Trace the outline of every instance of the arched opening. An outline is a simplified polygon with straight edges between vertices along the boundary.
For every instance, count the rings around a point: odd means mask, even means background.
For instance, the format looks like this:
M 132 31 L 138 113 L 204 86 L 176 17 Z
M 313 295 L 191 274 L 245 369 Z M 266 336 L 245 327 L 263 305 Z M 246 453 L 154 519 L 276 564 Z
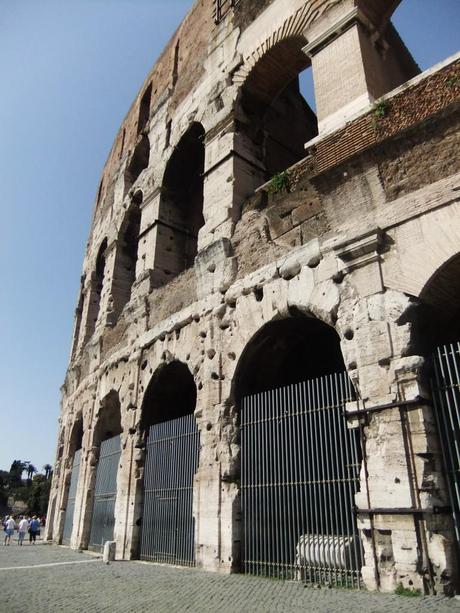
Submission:
M 138 134 L 142 133 L 146 125 L 149 120 L 152 89 L 152 85 L 150 84 L 145 91 L 142 97 L 139 108 L 139 112 L 137 130 Z
M 241 102 L 242 117 L 241 130 L 250 142 L 251 152 L 254 157 L 253 172 L 254 172 L 255 188 L 305 157 L 305 143 L 318 134 L 317 118 L 304 96 L 305 89 L 299 83 L 299 76 L 303 72 L 302 84 L 306 83 L 305 73 L 311 71 L 310 60 L 302 50 L 307 40 L 301 36 L 293 36 L 274 45 L 256 64 L 247 78 L 242 89 Z
M 150 144 L 147 135 L 143 135 L 137 144 L 132 155 L 131 159 L 126 168 L 124 178 L 124 197 L 128 193 L 132 186 L 133 186 L 144 169 L 148 167 L 150 155 Z
M 100 309 L 101 296 L 103 291 L 106 259 L 107 241 L 106 237 L 102 242 L 97 255 L 94 278 L 92 280 L 90 304 L 88 306 L 87 315 L 86 336 L 85 340 L 87 340 L 93 335 L 98 318 Z
M 353 388 L 345 370 L 338 336 L 334 329 L 313 317 L 298 316 L 268 323 L 252 338 L 241 356 L 235 376 L 234 392 L 240 419 L 242 542 L 241 558 L 244 572 L 287 579 L 300 579 L 307 583 L 357 587 L 361 582 L 362 550 L 354 514 L 354 497 L 359 488 L 359 476 L 361 457 L 358 431 L 347 428 L 344 405 L 354 399 Z
M 136 267 L 138 256 L 138 248 L 141 217 L 140 203 L 142 202 L 142 192 L 139 191 L 135 196 L 131 205 L 128 209 L 121 227 L 117 248 L 112 289 L 114 322 L 116 322 L 124 307 L 130 301 L 132 286 L 136 278 Z
M 146 455 L 143 478 L 143 499 L 140 505 L 141 513 L 138 523 L 141 527 L 140 559 L 176 565 L 193 566 L 195 562 L 195 523 L 193 513 L 193 480 L 198 466 L 199 434 L 194 415 L 196 403 L 196 388 L 193 376 L 186 365 L 177 360 L 158 368 L 148 386 L 142 406 L 141 427 L 145 435 Z
M 432 454 L 433 471 L 443 471 L 452 514 L 458 560 L 460 560 L 460 455 L 459 451 L 460 429 L 460 257 L 459 253 L 451 258 L 432 275 L 420 294 L 420 302 L 414 311 L 416 316 L 412 318 L 412 352 L 427 357 L 425 375 L 433 400 L 433 410 L 440 439 L 439 453 Z M 442 499 L 444 493 L 438 491 L 438 497 Z
M 83 420 L 81 414 L 75 422 L 72 428 L 69 441 L 68 454 L 68 465 L 70 464 L 72 468 L 68 479 L 65 483 L 65 488 L 63 494 L 63 499 L 62 508 L 64 509 L 65 515 L 62 538 L 63 543 L 69 545 L 73 530 L 74 518 L 78 481 L 80 472 L 82 443 L 83 437 Z
M 175 149 L 166 167 L 161 192 L 156 251 L 156 267 L 163 282 L 166 282 L 187 268 L 193 266 L 198 247 L 198 232 L 204 224 L 203 209 L 203 191 L 204 181 L 203 177 L 205 153 L 204 138 L 205 133 L 202 124 L 194 123 L 182 137 Z
M 97 450 L 99 456 L 95 473 L 94 493 L 89 544 L 89 548 L 97 551 L 101 551 L 106 541 L 113 540 L 115 521 L 115 507 L 117 492 L 117 478 L 121 448 L 120 436 L 122 432 L 121 414 L 119 397 L 117 392 L 112 390 L 102 401 L 93 437 L 93 449 Z

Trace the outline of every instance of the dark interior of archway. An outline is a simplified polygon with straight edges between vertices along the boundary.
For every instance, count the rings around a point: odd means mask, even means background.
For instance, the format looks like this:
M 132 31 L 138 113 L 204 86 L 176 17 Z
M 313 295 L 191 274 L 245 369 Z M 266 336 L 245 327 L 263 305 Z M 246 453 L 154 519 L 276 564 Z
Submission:
M 71 436 L 69 448 L 69 455 L 72 456 L 82 447 L 83 431 L 83 422 L 81 418 L 74 424 Z
M 340 347 L 339 337 L 333 328 L 314 318 L 300 316 L 268 323 L 250 342 L 244 352 L 237 370 L 235 393 L 237 403 L 245 396 L 338 372 L 344 371 L 345 367 Z
M 150 146 L 148 137 L 144 135 L 137 144 L 135 148 L 131 159 L 126 169 L 125 174 L 124 195 L 126 195 L 131 187 L 135 182 L 143 170 L 148 167 L 150 154 Z
M 118 435 L 122 432 L 120 403 L 118 393 L 113 390 L 104 398 L 100 412 L 100 416 L 96 427 L 94 443 L 98 445 L 105 440 L 109 439 Z
M 262 57 L 250 73 L 243 88 L 242 107 L 248 121 L 241 127 L 253 144 L 255 155 L 264 171 L 261 182 L 286 169 L 305 157 L 305 143 L 318 134 L 317 118 L 301 93 L 299 85 L 299 74 L 310 66 L 310 60 L 301 49 L 307 41 L 302 37 L 292 37 L 277 44 Z
M 159 368 L 148 385 L 142 407 L 142 430 L 147 433 L 150 426 L 182 417 L 194 412 L 196 404 L 197 395 L 195 381 L 188 367 L 183 362 L 175 361 Z
M 141 212 L 138 203 L 134 200 L 127 214 L 116 259 L 112 292 L 114 304 L 114 313 L 117 319 L 124 306 L 130 299 L 132 286 L 135 280 L 136 272 L 136 265 L 138 257 L 138 248 L 141 217 Z
M 175 275 L 192 266 L 197 252 L 197 244 L 198 232 L 204 224 L 203 208 L 204 170 L 205 151 L 204 144 L 204 127 L 197 123 L 192 125 L 179 142 L 167 164 L 163 180 L 159 220 L 162 227 L 159 233 L 159 246 L 158 251 L 164 262 L 165 273 Z
M 412 326 L 411 353 L 418 355 L 429 356 L 437 346 L 460 341 L 460 253 L 449 260 L 430 280 L 421 293 L 420 302 L 408 318 L 411 322 Z

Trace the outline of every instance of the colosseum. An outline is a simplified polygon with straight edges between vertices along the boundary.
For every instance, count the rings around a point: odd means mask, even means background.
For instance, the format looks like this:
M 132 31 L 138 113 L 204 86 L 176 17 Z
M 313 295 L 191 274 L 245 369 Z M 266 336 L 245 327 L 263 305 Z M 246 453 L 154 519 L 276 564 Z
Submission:
M 63 387 L 57 451 L 48 515 L 47 538 L 74 548 L 98 550 L 110 541 L 118 560 L 133 559 L 303 581 L 310 584 L 392 591 L 398 586 L 427 593 L 452 593 L 457 589 L 460 534 L 460 160 L 460 53 L 421 73 L 390 19 L 401 0 L 197 0 L 146 79 L 117 134 L 100 180 L 82 274 L 69 366 Z M 315 113 L 303 97 L 298 79 L 308 70 L 313 74 Z

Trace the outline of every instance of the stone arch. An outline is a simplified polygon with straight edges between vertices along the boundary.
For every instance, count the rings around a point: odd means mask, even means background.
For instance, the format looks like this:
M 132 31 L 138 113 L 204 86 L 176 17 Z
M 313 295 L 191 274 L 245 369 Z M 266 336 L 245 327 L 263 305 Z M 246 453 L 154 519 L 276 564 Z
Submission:
M 233 396 L 237 405 L 243 396 L 260 392 L 298 382 L 308 378 L 315 378 L 345 370 L 345 366 L 340 347 L 340 339 L 336 331 L 329 325 L 314 317 L 299 314 L 297 316 L 272 320 L 261 327 L 251 338 L 244 349 L 238 362 L 233 381 Z
M 241 114 L 241 130 L 250 145 L 250 149 L 255 161 L 254 166 L 258 171 L 257 183 L 261 184 L 275 175 L 284 171 L 305 157 L 305 143 L 318 134 L 317 117 L 302 95 L 298 75 L 310 67 L 310 58 L 302 51 L 307 41 L 301 33 L 291 33 L 268 47 L 251 68 L 240 88 L 239 103 L 239 110 Z
M 92 446 L 98 448 L 102 442 L 106 440 L 121 434 L 123 430 L 121 416 L 121 406 L 118 391 L 112 390 L 105 395 L 101 402 L 97 416 L 97 420 L 94 428 Z
M 197 392 L 194 378 L 187 365 L 177 359 L 173 359 L 162 364 L 155 370 L 145 391 L 141 405 L 141 414 L 138 426 L 138 451 L 136 463 L 136 482 L 134 524 L 132 533 L 131 556 L 138 559 L 141 554 L 141 541 L 142 521 L 144 513 L 144 486 L 146 451 L 150 429 L 153 426 L 171 421 L 187 415 L 193 415 L 196 407 Z
M 132 155 L 126 167 L 124 175 L 124 196 L 126 196 L 131 188 L 136 182 L 144 169 L 148 168 L 150 157 L 150 144 L 148 136 L 146 134 L 142 134 L 139 138 Z
M 106 265 L 106 258 L 108 242 L 104 237 L 99 248 L 95 264 L 94 272 L 91 278 L 91 286 L 89 296 L 89 302 L 87 311 L 86 330 L 85 340 L 87 340 L 93 335 L 99 315 L 101 302 L 101 298 L 104 286 L 104 281 Z
M 70 533 L 72 529 L 73 521 L 73 505 L 69 511 L 69 493 L 72 486 L 73 470 L 73 463 L 76 452 L 82 448 L 83 436 L 83 418 L 82 413 L 78 413 L 75 417 L 72 424 L 67 427 L 68 439 L 66 443 L 66 455 L 62 466 L 63 476 L 63 482 L 60 501 L 59 514 L 59 520 L 57 528 L 56 539 L 60 544 L 65 537 L 70 538 Z
M 194 412 L 196 405 L 197 391 L 193 376 L 186 364 L 178 360 L 173 360 L 159 366 L 154 372 L 145 392 L 141 407 L 141 428 L 143 432 L 147 432 L 148 428 L 153 425 L 178 418 Z
M 343 414 L 343 405 L 354 398 L 353 386 L 347 375 L 339 337 L 334 327 L 311 315 L 292 309 L 290 316 L 274 318 L 261 326 L 244 347 L 234 373 L 232 394 L 237 414 L 238 433 L 237 437 L 239 469 L 233 471 L 231 479 L 242 484 L 234 505 L 234 511 L 241 498 L 242 524 L 236 542 L 250 542 L 253 549 L 263 542 L 262 549 L 253 555 L 262 555 L 260 572 L 269 576 L 276 565 L 294 565 L 296 552 L 302 539 L 315 538 L 320 551 L 326 551 L 325 535 L 339 535 L 342 528 L 341 513 L 346 514 L 349 522 L 344 530 L 357 536 L 357 527 L 353 518 L 354 495 L 359 489 L 359 466 L 361 458 L 357 432 L 348 433 Z M 324 509 L 315 516 L 304 504 L 306 497 L 320 494 L 299 475 L 306 475 L 310 468 L 293 469 L 305 454 L 307 442 L 315 477 L 309 477 L 318 483 L 330 478 L 334 494 L 324 494 Z M 282 545 L 278 553 L 268 553 L 270 536 L 257 531 L 270 515 L 278 527 Z M 358 573 L 362 564 L 361 548 L 357 540 L 350 564 Z M 355 468 L 350 477 L 354 489 L 346 490 L 343 485 L 343 477 L 352 461 Z M 285 531 L 280 513 L 275 520 L 273 510 L 278 498 L 282 501 L 286 522 Z M 248 487 L 264 493 L 247 498 Z M 235 560 L 240 559 L 245 551 L 237 551 L 237 545 L 233 555 Z M 331 448 L 330 461 L 325 469 L 326 450 Z M 298 489 L 279 489 L 281 481 L 286 486 Z M 246 555 L 245 572 L 251 566 Z M 267 483 L 273 490 L 268 499 Z M 340 499 L 340 513 L 334 504 Z M 322 441 L 318 445 L 314 441 L 316 435 Z M 257 451 L 265 445 L 264 452 Z
M 198 248 L 198 232 L 204 224 L 203 210 L 204 170 L 205 149 L 204 142 L 205 131 L 201 123 L 192 123 L 177 144 L 166 166 L 162 182 L 159 212 L 156 252 L 156 267 L 162 280 L 166 282 L 184 270 L 193 265 Z
M 416 308 L 409 310 L 406 316 L 412 325 L 411 336 L 411 352 L 426 356 L 430 355 L 437 346 L 460 340 L 460 251 L 443 263 L 434 271 L 426 282 L 414 304 Z
M 112 310 L 113 324 L 117 321 L 124 307 L 130 301 L 132 287 L 136 277 L 136 268 L 138 256 L 139 232 L 140 232 L 141 216 L 140 204 L 142 203 L 142 192 L 138 190 L 126 212 L 118 234 L 117 247 L 115 259 L 112 288 L 113 312 Z

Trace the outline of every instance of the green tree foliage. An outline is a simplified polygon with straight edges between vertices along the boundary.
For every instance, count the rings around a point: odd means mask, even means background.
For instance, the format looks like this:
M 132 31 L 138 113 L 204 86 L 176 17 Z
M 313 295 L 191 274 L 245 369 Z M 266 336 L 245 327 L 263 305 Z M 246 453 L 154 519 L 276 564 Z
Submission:
M 51 484 L 50 480 L 46 479 L 45 475 L 38 474 L 33 477 L 31 486 L 28 488 L 29 492 L 26 502 L 30 513 L 38 515 L 44 515 L 47 511 L 50 489 Z
M 21 500 L 27 504 L 29 512 L 35 514 L 46 514 L 48 503 L 51 481 L 52 467 L 48 464 L 44 466 L 45 474 L 36 474 L 38 469 L 29 461 L 14 460 L 9 471 L 0 470 L 0 513 L 3 514 L 11 511 L 7 506 L 8 498 L 11 497 L 15 500 Z M 22 476 L 25 471 L 28 477 L 22 480 Z

